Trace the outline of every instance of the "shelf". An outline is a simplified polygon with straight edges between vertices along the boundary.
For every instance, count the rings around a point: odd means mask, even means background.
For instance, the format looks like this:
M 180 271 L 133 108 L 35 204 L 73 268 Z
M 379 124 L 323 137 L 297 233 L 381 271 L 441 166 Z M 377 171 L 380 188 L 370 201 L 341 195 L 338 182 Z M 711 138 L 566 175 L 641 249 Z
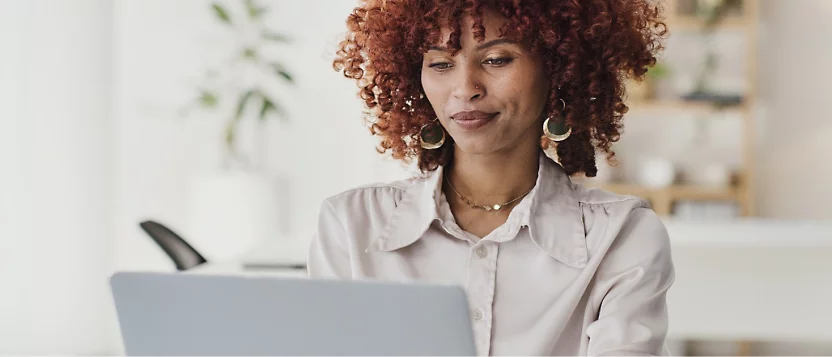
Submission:
M 684 185 L 678 185 L 676 186 L 672 186 L 668 188 L 670 197 L 680 200 L 695 200 L 730 201 L 737 199 L 737 190 L 731 186 L 727 188 Z
M 580 183 L 587 187 L 593 188 L 597 188 L 619 194 L 636 196 L 649 201 L 653 210 L 659 215 L 665 217 L 672 215 L 673 205 L 678 201 L 725 201 L 736 202 L 740 207 L 743 203 L 743 198 L 740 190 L 736 187 L 715 187 L 679 184 L 663 188 L 653 188 L 635 184 L 617 183 L 600 184 L 589 181 L 581 180 Z
M 744 109 L 743 105 L 720 106 L 707 102 L 688 101 L 680 100 L 657 100 L 653 101 L 631 101 L 626 103 L 630 109 L 630 113 L 641 113 L 648 112 L 652 113 L 657 112 L 661 113 L 666 112 L 677 112 L 682 111 L 696 113 L 725 113 L 740 114 Z
M 667 19 L 667 24 L 668 28 L 671 32 L 676 29 L 687 31 L 704 31 L 705 27 L 705 21 L 699 17 L 693 16 L 672 16 Z M 743 17 L 731 17 L 723 20 L 714 26 L 714 30 L 718 31 L 723 30 L 744 30 L 755 24 Z
M 665 23 L 673 38 L 676 32 L 684 40 L 701 40 L 701 36 L 718 35 L 738 35 L 745 38 L 742 50 L 746 55 L 735 58 L 744 62 L 745 73 L 741 96 L 692 94 L 683 93 L 675 94 L 664 92 L 665 88 L 647 78 L 645 82 L 630 81 L 626 83 L 629 98 L 625 102 L 629 109 L 626 117 L 642 119 L 680 119 L 683 126 L 691 123 L 689 119 L 706 120 L 724 118 L 732 121 L 732 130 L 735 119 L 739 120 L 741 135 L 738 139 L 741 146 L 741 171 L 734 174 L 735 184 L 729 187 L 711 187 L 682 184 L 661 188 L 644 187 L 636 184 L 616 183 L 611 184 L 593 183 L 591 179 L 586 179 L 586 187 L 596 187 L 617 193 L 638 196 L 649 201 L 654 211 L 661 216 L 672 216 L 675 207 L 686 208 L 678 205 L 681 201 L 713 201 L 726 202 L 736 206 L 738 217 L 752 217 L 756 213 L 754 194 L 756 187 L 754 155 L 756 124 L 754 119 L 755 101 L 758 89 L 756 80 L 758 48 L 758 36 L 760 25 L 759 0 L 743 0 L 739 3 L 731 2 L 716 23 L 708 26 L 705 9 L 714 4 L 703 0 L 667 0 L 662 7 L 667 11 Z M 667 60 L 685 60 L 685 58 L 668 57 Z M 662 131 L 656 131 L 654 135 L 663 135 Z
M 603 184 L 601 185 L 588 185 L 590 186 L 621 194 L 628 194 L 642 197 L 648 199 L 658 196 L 664 196 L 674 200 L 696 200 L 731 201 L 737 199 L 737 190 L 733 187 L 726 188 L 690 185 L 674 185 L 664 188 L 652 188 L 634 184 Z

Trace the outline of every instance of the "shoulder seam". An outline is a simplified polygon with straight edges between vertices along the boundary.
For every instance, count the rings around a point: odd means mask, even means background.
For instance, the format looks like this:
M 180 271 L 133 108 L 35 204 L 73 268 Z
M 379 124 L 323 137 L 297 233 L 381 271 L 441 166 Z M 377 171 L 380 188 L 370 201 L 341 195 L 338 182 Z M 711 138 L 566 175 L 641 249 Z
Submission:
M 648 202 L 643 198 L 638 196 L 627 194 L 620 194 L 598 188 L 590 188 L 577 183 L 573 183 L 574 187 L 573 190 L 582 193 L 577 195 L 579 204 L 594 205 L 600 205 L 613 204 L 623 202 L 634 201 L 632 200 L 640 201 L 638 207 L 650 208 Z M 591 190 L 598 190 L 609 194 L 611 197 L 599 200 L 590 200 L 588 196 Z
M 642 198 L 637 196 L 625 195 L 618 195 L 620 196 L 616 199 L 600 201 L 579 200 L 580 204 L 596 205 L 611 204 L 635 200 L 640 201 L 641 205 L 637 207 L 645 207 L 646 209 L 645 203 L 646 205 L 646 200 Z
M 408 187 L 403 187 L 397 186 L 392 183 L 376 183 L 352 188 L 344 190 L 328 197 L 329 199 L 333 199 L 341 196 L 360 191 L 378 189 L 387 189 L 385 188 L 393 189 L 399 191 L 406 191 Z M 405 181 L 409 181 L 413 179 L 407 179 L 406 180 L 402 180 L 399 182 Z

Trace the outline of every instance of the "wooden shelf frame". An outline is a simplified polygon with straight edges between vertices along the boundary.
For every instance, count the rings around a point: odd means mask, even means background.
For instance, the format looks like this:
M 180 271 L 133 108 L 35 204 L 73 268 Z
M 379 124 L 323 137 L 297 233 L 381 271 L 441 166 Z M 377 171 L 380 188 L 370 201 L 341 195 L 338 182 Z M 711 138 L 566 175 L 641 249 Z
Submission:
M 665 216 L 671 216 L 674 203 L 681 201 L 725 201 L 738 202 L 741 198 L 741 192 L 740 188 L 736 186 L 724 187 L 716 187 L 693 185 L 677 184 L 661 188 L 653 188 L 634 184 L 618 183 L 594 184 L 589 182 L 584 184 L 588 187 L 599 188 L 608 191 L 621 194 L 626 194 L 640 197 L 650 201 L 653 209 L 658 215 Z
M 742 103 L 737 105 L 721 107 L 713 103 L 680 100 L 628 101 L 629 113 L 663 113 L 680 112 L 698 114 L 725 113 L 740 116 L 742 123 L 741 165 L 736 174 L 736 184 L 728 188 L 715 188 L 686 185 L 673 185 L 666 188 L 656 189 L 629 184 L 618 184 L 600 185 L 600 188 L 623 194 L 631 194 L 650 200 L 658 214 L 671 216 L 674 202 L 682 200 L 705 201 L 732 201 L 737 203 L 741 216 L 747 217 L 756 215 L 755 205 L 756 173 L 755 154 L 756 128 L 754 114 L 757 102 L 757 62 L 759 22 L 759 0 L 743 0 L 741 15 L 733 16 L 722 21 L 715 27 L 715 31 L 728 30 L 742 30 L 747 46 L 744 52 L 746 73 L 745 77 L 746 85 Z M 675 14 L 679 0 L 667 0 L 665 5 L 668 29 L 673 37 L 674 30 L 691 31 L 702 30 L 705 24 L 704 20 L 696 16 Z
M 667 113 L 676 112 L 699 113 L 711 114 L 712 113 L 727 113 L 739 115 L 747 110 L 745 103 L 736 105 L 720 106 L 713 103 L 693 101 L 680 100 L 657 100 L 635 101 L 628 101 L 629 113 Z

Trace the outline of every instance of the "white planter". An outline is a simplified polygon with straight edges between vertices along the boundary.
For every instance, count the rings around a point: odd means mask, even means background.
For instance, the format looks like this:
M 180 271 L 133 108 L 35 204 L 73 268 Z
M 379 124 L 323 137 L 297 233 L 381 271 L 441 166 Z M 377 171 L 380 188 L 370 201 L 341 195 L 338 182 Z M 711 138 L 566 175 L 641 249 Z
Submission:
M 718 163 L 706 163 L 708 164 L 696 165 L 685 173 L 685 177 L 689 184 L 718 188 L 726 188 L 731 185 L 732 173 L 731 168 L 726 165 Z
M 641 185 L 652 188 L 657 189 L 668 187 L 675 181 L 676 171 L 674 164 L 668 160 L 657 158 L 653 158 L 651 159 L 647 159 L 642 162 L 638 174 L 638 181 Z
M 225 173 L 206 174 L 195 177 L 190 186 L 187 209 L 188 214 L 187 239 L 208 261 L 222 261 L 237 260 L 256 246 L 277 238 L 280 232 L 278 222 L 279 206 L 277 181 L 264 174 L 244 172 L 223 172 Z

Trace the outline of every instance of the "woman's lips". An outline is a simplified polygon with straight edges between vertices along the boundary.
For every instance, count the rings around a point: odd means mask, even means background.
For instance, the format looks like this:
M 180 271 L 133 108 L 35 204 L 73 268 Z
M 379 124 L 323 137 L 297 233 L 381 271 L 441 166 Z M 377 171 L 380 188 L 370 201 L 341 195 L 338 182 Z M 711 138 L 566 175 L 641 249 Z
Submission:
M 478 111 L 467 111 L 465 112 L 459 112 L 451 116 L 451 117 L 463 130 L 470 131 L 478 129 L 486 125 L 500 113 L 489 113 Z

